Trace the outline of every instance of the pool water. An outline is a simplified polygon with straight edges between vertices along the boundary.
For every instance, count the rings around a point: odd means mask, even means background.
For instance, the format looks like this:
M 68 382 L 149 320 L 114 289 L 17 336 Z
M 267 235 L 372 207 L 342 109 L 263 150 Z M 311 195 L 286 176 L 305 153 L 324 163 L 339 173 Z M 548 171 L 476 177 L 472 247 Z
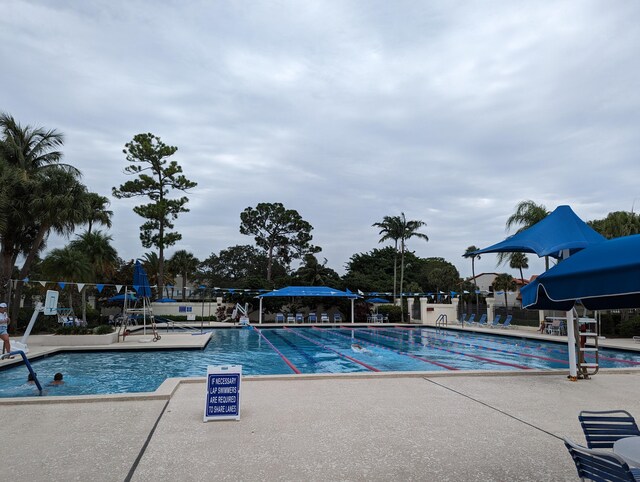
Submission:
M 206 347 L 201 350 L 161 350 L 74 352 L 64 352 L 32 361 L 32 365 L 44 387 L 44 395 L 76 395 L 145 392 L 155 391 L 167 377 L 204 377 L 208 365 L 240 364 L 245 375 L 308 373 L 338 373 L 384 371 L 529 370 L 568 369 L 567 345 L 557 343 L 431 328 L 402 328 L 390 326 L 371 328 L 345 329 L 324 328 L 244 329 L 215 329 Z M 28 372 L 23 364 L 0 371 L 0 397 L 38 396 L 35 385 L 26 383 Z M 640 368 L 640 353 L 600 349 L 600 364 L 601 368 Z M 64 384 L 55 386 L 47 385 L 57 371 L 64 374 Z

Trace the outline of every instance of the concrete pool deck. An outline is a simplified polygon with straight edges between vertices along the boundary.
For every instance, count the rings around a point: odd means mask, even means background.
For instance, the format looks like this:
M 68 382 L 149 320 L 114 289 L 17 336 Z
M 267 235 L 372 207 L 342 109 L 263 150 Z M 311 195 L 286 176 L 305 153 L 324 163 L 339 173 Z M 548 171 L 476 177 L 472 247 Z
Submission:
M 585 443 L 577 417 L 579 410 L 625 409 L 640 418 L 639 373 L 602 373 L 587 381 L 569 382 L 563 374 L 539 376 L 377 377 L 245 380 L 242 387 L 241 420 L 202 423 L 205 386 L 203 381 L 180 384 L 170 400 L 68 402 L 33 405 L 0 405 L 3 440 L 3 475 L 12 479 L 38 481 L 69 480 L 116 481 L 170 480 L 175 481 L 226 480 L 392 480 L 577 481 L 577 471 L 560 438 L 566 436 Z
M 577 472 L 560 438 L 566 436 L 585 443 L 576 415 L 581 410 L 626 409 L 640 419 L 639 370 L 611 370 L 577 382 L 567 381 L 565 372 L 550 372 L 544 375 L 518 372 L 471 374 L 401 374 L 328 376 L 292 376 L 246 377 L 243 383 L 241 420 L 203 423 L 205 379 L 169 380 L 162 394 L 153 397 L 46 397 L 46 403 L 14 402 L 0 404 L 3 445 L 2 474 L 11 478 L 37 481 L 66 480 L 120 481 L 125 480 L 383 480 L 577 480 Z M 155 343 L 141 343 L 137 334 L 116 345 L 77 347 L 71 349 L 93 349 L 202 348 L 209 336 L 161 332 L 162 339 Z M 498 333 L 567 342 L 565 337 L 537 335 L 528 330 L 497 330 L 474 328 L 479 332 Z M 31 345 L 30 357 L 68 347 L 39 346 Z M 614 348 L 639 348 L 632 340 L 605 340 Z

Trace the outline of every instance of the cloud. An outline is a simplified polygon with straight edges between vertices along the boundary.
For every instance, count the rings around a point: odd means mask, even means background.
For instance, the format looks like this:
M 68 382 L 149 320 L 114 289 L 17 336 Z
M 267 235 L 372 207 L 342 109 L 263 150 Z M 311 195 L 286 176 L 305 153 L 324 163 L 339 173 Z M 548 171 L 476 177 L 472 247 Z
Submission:
M 330 266 L 342 273 L 350 255 L 378 247 L 378 235 L 371 223 L 401 212 L 426 222 L 430 242 L 410 242 L 419 256 L 443 256 L 469 275 L 470 264 L 460 257 L 468 245 L 486 246 L 505 238 L 504 223 L 518 202 L 529 198 L 550 208 L 569 203 L 584 220 L 604 217 L 610 211 L 629 209 L 640 195 L 636 190 L 637 160 L 640 149 L 639 36 L 640 5 L 629 0 L 617 2 L 615 10 L 600 2 L 505 2 L 359 2 L 339 1 L 222 3 L 196 2 L 6 2 L 0 6 L 0 50 L 5 74 L 0 81 L 0 107 L 24 123 L 56 128 L 66 134 L 65 158 L 83 171 L 86 185 L 105 196 L 125 180 L 123 146 L 138 132 L 152 132 L 179 149 L 175 158 L 198 186 L 190 195 L 190 211 L 175 224 L 184 235 L 180 246 L 203 258 L 231 245 L 252 241 L 238 232 L 240 211 L 259 202 L 282 202 L 314 225 L 314 242 L 321 246 Z M 115 245 L 123 258 L 139 257 L 144 251 L 137 238 L 140 221 L 126 201 L 113 200 Z M 481 270 L 495 271 L 489 256 L 478 262 Z M 532 260 L 531 274 L 541 268 Z

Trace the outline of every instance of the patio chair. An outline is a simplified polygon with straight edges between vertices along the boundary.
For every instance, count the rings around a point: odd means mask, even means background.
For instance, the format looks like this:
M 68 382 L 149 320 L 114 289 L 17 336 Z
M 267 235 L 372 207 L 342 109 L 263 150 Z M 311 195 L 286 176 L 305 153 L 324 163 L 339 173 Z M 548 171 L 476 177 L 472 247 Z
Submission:
M 338 313 L 334 313 L 333 320 L 334 323 L 340 323 L 343 321 L 341 313 L 337 312 Z
M 317 323 L 317 317 L 316 313 L 309 313 L 308 318 L 307 318 L 309 323 Z
M 287 316 L 286 322 L 289 323 L 295 323 L 295 318 L 293 314 L 292 313 L 288 313 Z
M 640 432 L 634 418 L 629 412 L 622 410 L 615 410 L 613 411 L 581 411 L 578 417 L 585 435 L 588 448 L 595 449 L 612 448 L 615 441 L 625 437 L 634 436 L 640 436 Z
M 483 314 L 476 324 L 479 326 L 486 326 L 488 325 L 486 319 L 487 321 L 487 315 L 485 314 Z M 498 319 L 499 317 L 501 315 L 498 315 Z
M 329 317 L 327 313 L 321 313 L 321 315 L 320 319 L 321 323 L 329 323 L 330 321 Z
M 491 325 L 491 327 L 497 327 L 502 328 L 507 327 L 511 324 L 512 316 L 513 315 L 507 315 L 503 323 L 496 322 L 496 319 Z
M 298 323 L 304 323 L 304 317 L 302 313 L 296 313 L 295 318 L 295 322 Z
M 561 328 L 560 325 L 561 321 L 559 320 L 553 320 L 551 325 L 547 328 L 547 333 L 549 334 L 556 335 L 560 335 Z
M 500 326 L 500 322 L 501 316 L 499 313 L 499 315 L 495 316 L 493 321 L 492 322 L 489 326 L 492 327 Z
M 378 323 L 384 323 L 384 315 L 380 313 L 376 315 L 376 320 L 374 320 Z
M 285 321 L 285 317 L 283 313 L 277 313 L 275 317 L 275 323 L 284 323 Z
M 459 324 L 463 324 L 467 321 L 466 319 L 467 313 L 463 313 L 461 318 L 458 321 Z
M 472 313 L 467 321 L 466 319 L 466 323 L 470 325 L 476 324 L 475 323 L 475 313 L 473 313 L 473 315 Z
M 625 461 L 619 456 L 612 452 L 589 449 L 581 446 L 568 439 L 563 440 L 575 464 L 579 478 L 597 481 L 625 481 L 636 482 L 640 481 L 640 469 L 631 469 Z

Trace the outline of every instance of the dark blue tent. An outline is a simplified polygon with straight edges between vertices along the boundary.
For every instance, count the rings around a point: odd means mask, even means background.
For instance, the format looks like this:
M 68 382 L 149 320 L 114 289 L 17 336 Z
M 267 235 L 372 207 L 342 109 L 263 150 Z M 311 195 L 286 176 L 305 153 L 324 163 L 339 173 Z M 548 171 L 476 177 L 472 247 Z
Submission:
M 151 290 L 146 272 L 138 259 L 135 264 L 134 273 L 133 284 L 133 288 L 137 291 L 138 296 L 147 298 L 151 296 Z
M 262 323 L 262 300 L 266 297 L 334 297 L 347 298 L 351 300 L 351 321 L 354 322 L 354 300 L 360 297 L 356 294 L 349 291 L 350 290 L 342 291 L 329 287 L 309 286 L 291 286 L 261 294 L 257 296 L 260 300 L 259 315 L 259 323 Z
M 593 245 L 599 244 L 605 241 L 604 237 L 591 228 L 575 214 L 569 206 L 558 206 L 554 211 L 541 221 L 529 228 L 508 238 L 501 242 L 466 255 L 476 254 L 506 252 L 515 252 L 534 253 L 541 257 L 548 256 L 560 258 L 563 250 L 568 250 L 572 254 Z
M 258 295 L 258 298 L 269 297 L 333 297 L 358 298 L 357 294 L 347 291 L 341 291 L 330 287 L 310 286 L 291 286 Z
M 635 308 L 640 307 L 640 234 L 610 240 L 585 249 L 563 261 L 537 278 L 531 283 L 521 289 L 522 301 L 523 306 L 530 309 L 553 309 L 567 311 L 572 308 L 576 300 L 580 300 L 585 307 L 592 310 L 606 309 Z
M 390 301 L 382 298 L 371 298 L 364 301 L 368 302 L 366 303 L 371 303 L 373 304 L 378 303 L 382 304 L 386 303 L 390 303 Z

